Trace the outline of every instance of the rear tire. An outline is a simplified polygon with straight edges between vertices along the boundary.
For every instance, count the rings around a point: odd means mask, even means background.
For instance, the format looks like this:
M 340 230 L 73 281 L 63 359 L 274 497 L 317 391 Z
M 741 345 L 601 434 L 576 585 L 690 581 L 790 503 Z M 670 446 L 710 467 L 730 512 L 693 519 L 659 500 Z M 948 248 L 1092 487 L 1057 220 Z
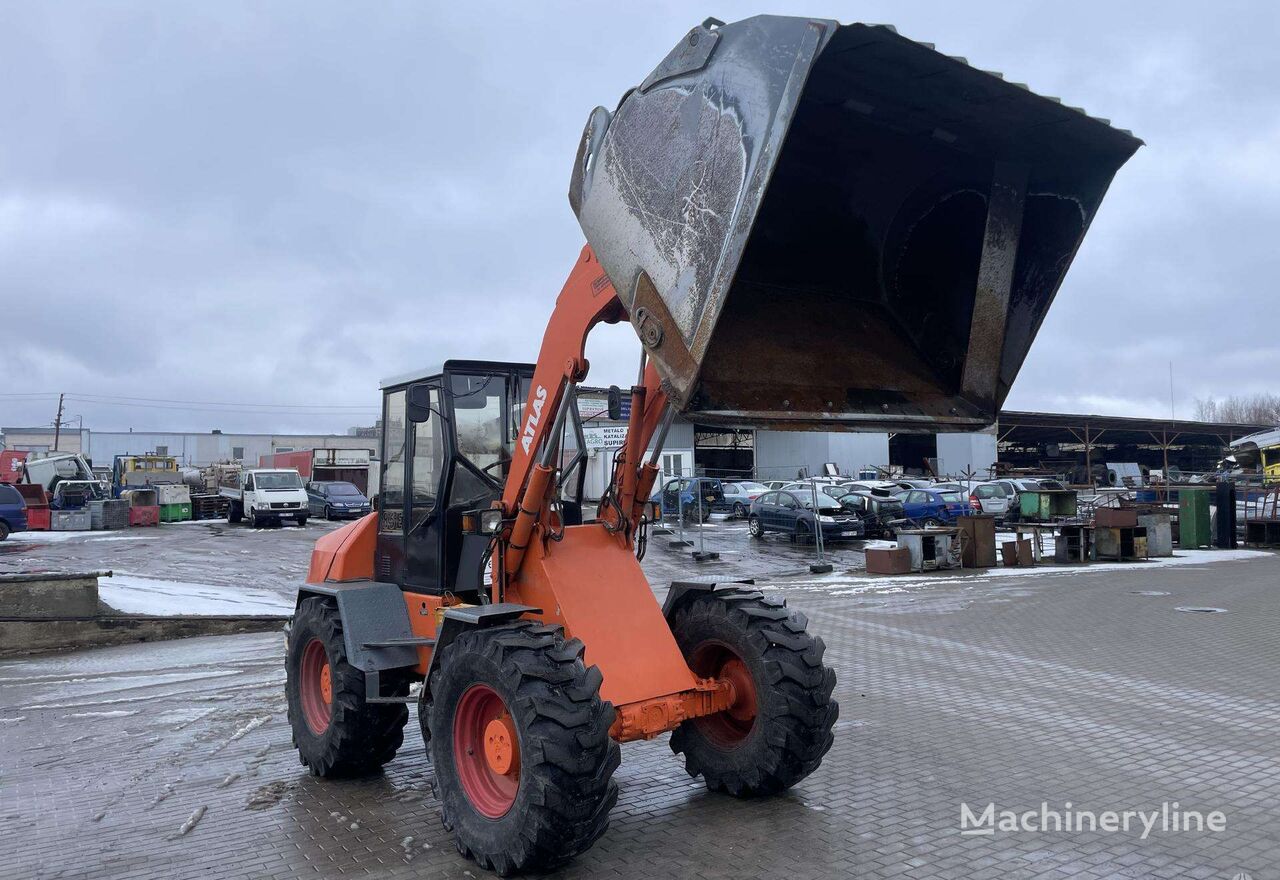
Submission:
M 786 608 L 785 600 L 768 598 L 758 591 L 735 589 L 701 594 L 676 609 L 669 623 L 689 667 L 700 677 L 728 677 L 740 698 L 725 712 L 684 722 L 670 737 L 672 752 L 683 755 L 689 776 L 702 776 L 708 789 L 742 797 L 774 794 L 793 786 L 816 769 L 833 742 L 832 728 L 838 716 L 838 705 L 831 697 L 835 682 L 835 672 L 823 664 L 824 642 L 806 633 L 807 618 Z
M 598 696 L 602 677 L 597 667 L 584 667 L 582 642 L 562 639 L 561 629 L 521 620 L 511 624 L 467 631 L 441 650 L 438 669 L 431 676 L 427 729 L 443 826 L 454 833 L 459 852 L 499 875 L 553 869 L 586 850 L 605 832 L 618 791 L 612 775 L 620 761 L 620 749 L 607 733 L 614 719 L 614 708 Z
M 923 522 L 923 527 L 928 528 L 939 528 L 943 526 L 942 521 L 934 517 L 928 517 Z
M 228 524 L 237 524 L 241 522 L 243 517 L 243 510 L 240 504 L 234 501 L 228 502 Z
M 293 620 L 288 639 L 286 692 L 289 720 L 301 763 L 315 776 L 330 778 L 373 773 L 393 758 L 403 741 L 403 730 L 408 718 L 408 708 L 402 703 L 366 704 L 364 674 L 349 664 L 346 657 L 341 619 L 336 607 L 321 597 L 303 599 Z M 408 694 L 408 678 L 399 681 L 393 691 L 398 694 Z
M 742 518 L 746 516 L 746 510 L 744 506 L 741 502 L 734 502 L 732 515 L 736 518 Z
M 7 523 L 0 521 L 0 541 L 7 539 L 11 532 Z

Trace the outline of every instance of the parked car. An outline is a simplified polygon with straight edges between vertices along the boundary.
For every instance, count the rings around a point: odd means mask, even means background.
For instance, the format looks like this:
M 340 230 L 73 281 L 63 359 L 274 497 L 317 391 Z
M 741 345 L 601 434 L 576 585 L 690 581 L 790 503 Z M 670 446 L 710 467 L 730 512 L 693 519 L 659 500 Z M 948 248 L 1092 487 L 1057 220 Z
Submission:
M 784 480 L 772 480 L 770 481 L 763 481 L 762 483 L 766 488 L 768 490 L 775 490 L 780 489 L 790 481 Z
M 761 495 L 768 491 L 765 485 L 752 481 L 742 481 L 734 483 L 723 483 L 724 504 L 732 516 L 742 518 L 746 516 L 750 508 L 751 502 Z
M 7 484 L 0 484 L 0 540 L 6 539 L 10 533 L 18 531 L 25 531 L 28 527 L 25 501 L 17 489 Z
M 884 480 L 860 480 L 841 484 L 847 489 L 887 497 L 901 491 L 901 487 L 895 482 Z
M 322 516 L 329 521 L 346 517 L 359 518 L 371 512 L 370 500 L 349 482 L 339 481 L 308 482 L 306 489 L 308 500 L 308 508 L 311 515 Z
M 967 515 L 971 511 L 967 499 L 963 493 L 951 491 L 940 491 L 932 489 L 913 489 L 902 496 L 904 515 L 915 523 L 925 526 L 948 525 L 954 523 L 957 517 Z
M 684 477 L 669 479 L 650 499 L 661 503 L 663 516 L 681 516 L 685 522 L 697 521 L 700 509 L 702 522 L 707 522 L 713 510 L 722 508 L 725 502 L 723 484 L 719 479 L 702 477 L 690 478 Z
M 860 491 L 848 491 L 837 497 L 842 506 L 857 513 L 863 521 L 866 537 L 890 540 L 895 539 L 897 530 L 906 522 L 902 502 L 897 498 Z
M 1005 493 L 1004 488 L 997 483 L 975 483 L 968 493 L 970 507 L 976 513 L 988 514 L 1003 519 L 1009 512 L 1010 499 Z
M 769 531 L 783 532 L 794 540 L 809 540 L 815 533 L 815 526 L 821 527 L 824 542 L 860 538 L 866 533 L 862 518 L 829 495 L 819 493 L 818 508 L 815 515 L 811 493 L 784 491 L 766 492 L 753 501 L 748 516 L 749 533 L 755 538 L 761 538 Z
M 952 491 L 964 493 L 969 491 L 968 487 L 960 483 L 952 481 L 944 481 L 931 484 L 928 488 L 938 491 Z

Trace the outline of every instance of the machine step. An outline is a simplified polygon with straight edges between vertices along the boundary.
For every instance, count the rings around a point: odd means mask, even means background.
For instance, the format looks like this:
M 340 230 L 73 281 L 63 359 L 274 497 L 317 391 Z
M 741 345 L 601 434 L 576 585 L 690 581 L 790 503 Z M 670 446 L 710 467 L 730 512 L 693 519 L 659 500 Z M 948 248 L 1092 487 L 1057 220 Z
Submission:
M 400 647 L 433 647 L 435 644 L 435 639 L 426 637 L 406 637 L 402 638 L 394 638 L 377 641 L 366 642 L 362 643 L 362 647 L 367 648 Z
M 381 684 L 381 671 L 370 671 L 365 673 L 365 704 L 377 704 L 396 703 L 411 704 L 417 702 L 419 694 L 411 688 L 411 693 L 404 695 L 383 695 Z

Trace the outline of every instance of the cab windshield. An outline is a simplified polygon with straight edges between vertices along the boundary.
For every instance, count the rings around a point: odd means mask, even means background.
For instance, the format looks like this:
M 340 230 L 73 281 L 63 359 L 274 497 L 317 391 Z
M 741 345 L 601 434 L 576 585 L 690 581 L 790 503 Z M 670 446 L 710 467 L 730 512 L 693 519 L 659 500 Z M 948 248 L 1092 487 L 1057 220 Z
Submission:
M 255 488 L 260 489 L 289 489 L 302 488 L 301 477 L 295 472 L 260 472 L 255 475 Z
M 501 461 L 509 461 L 512 453 L 511 438 L 504 431 L 504 418 L 507 408 L 507 385 L 504 376 L 454 374 L 451 379 L 452 404 L 456 435 L 457 450 L 476 467 L 497 479 L 501 477 L 494 467 Z

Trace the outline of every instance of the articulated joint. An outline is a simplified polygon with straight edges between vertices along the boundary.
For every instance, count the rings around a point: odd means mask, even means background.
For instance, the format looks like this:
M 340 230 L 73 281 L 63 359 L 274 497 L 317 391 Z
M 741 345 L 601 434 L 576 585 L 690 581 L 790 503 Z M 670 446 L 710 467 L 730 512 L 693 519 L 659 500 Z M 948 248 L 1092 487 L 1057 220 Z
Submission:
M 705 716 L 728 710 L 735 702 L 735 688 L 729 679 L 709 679 L 699 679 L 693 689 L 616 707 L 616 718 L 610 729 L 610 736 L 620 742 L 651 739 L 662 733 L 673 730 L 686 720 Z

